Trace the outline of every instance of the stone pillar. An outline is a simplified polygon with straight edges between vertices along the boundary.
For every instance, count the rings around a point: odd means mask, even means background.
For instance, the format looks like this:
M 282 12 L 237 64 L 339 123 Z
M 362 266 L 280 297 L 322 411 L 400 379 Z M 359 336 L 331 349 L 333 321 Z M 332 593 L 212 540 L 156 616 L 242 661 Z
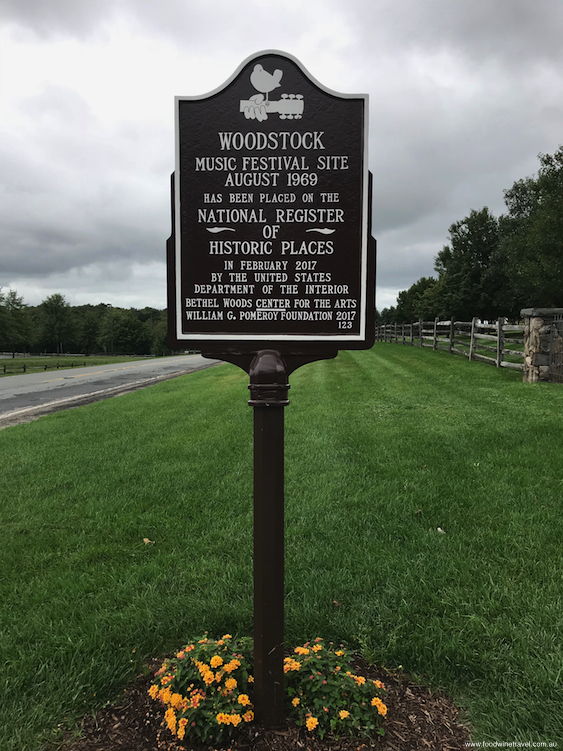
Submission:
M 551 326 L 556 316 L 563 316 L 563 308 L 529 308 L 521 310 L 521 315 L 524 319 L 525 326 L 524 331 L 524 353 L 523 382 L 549 381 Z

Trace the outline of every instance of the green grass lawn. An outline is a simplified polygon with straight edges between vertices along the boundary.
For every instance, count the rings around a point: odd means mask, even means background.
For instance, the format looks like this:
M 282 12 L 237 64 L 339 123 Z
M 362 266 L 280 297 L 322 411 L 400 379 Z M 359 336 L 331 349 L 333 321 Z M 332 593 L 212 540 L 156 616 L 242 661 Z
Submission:
M 552 384 L 522 384 L 521 374 L 429 350 L 382 343 L 365 352 L 342 352 L 337 359 L 308 365 L 291 376 L 290 404 L 286 411 L 286 639 L 292 645 L 317 636 L 344 641 L 378 664 L 403 669 L 453 696 L 466 710 L 476 740 L 559 742 L 563 737 L 562 469 L 563 388 Z M 143 659 L 175 649 L 196 633 L 252 633 L 252 410 L 246 405 L 248 377 L 234 366 L 226 365 L 177 378 L 129 395 L 62 412 L 0 432 L 0 602 L 0 748 L 4 751 L 36 751 L 57 738 L 57 729 L 119 694 L 139 671 Z

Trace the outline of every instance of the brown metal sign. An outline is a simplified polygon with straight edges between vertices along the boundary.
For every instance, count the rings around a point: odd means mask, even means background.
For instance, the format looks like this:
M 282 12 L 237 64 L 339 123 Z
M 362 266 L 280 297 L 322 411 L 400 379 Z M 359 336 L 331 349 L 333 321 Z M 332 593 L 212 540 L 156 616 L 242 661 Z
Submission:
M 370 234 L 370 203 L 367 158 L 368 95 L 350 95 L 333 92 L 314 80 L 294 57 L 277 51 L 266 51 L 248 58 L 222 87 L 202 97 L 176 97 L 176 166 L 173 188 L 173 237 L 169 245 L 169 339 L 174 347 L 253 350 L 274 347 L 282 351 L 297 344 L 301 351 L 325 345 L 335 350 L 370 347 L 373 342 L 375 244 Z

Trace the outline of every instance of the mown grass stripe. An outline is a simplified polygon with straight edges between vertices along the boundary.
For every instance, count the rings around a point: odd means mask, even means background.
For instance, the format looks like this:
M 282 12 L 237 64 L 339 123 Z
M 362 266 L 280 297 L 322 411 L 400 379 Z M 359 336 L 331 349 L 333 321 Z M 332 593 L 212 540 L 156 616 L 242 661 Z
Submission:
M 561 729 L 563 642 L 561 559 L 563 481 L 560 472 L 563 391 L 552 385 L 523 385 L 520 374 L 458 359 L 439 352 L 380 343 L 368 352 L 341 352 L 337 359 L 308 365 L 292 375 L 291 404 L 286 410 L 286 632 L 290 644 L 316 636 L 347 641 L 372 659 L 391 667 L 400 665 L 452 694 L 467 709 L 478 740 L 558 740 Z M 193 633 L 250 633 L 252 624 L 252 412 L 248 407 L 247 375 L 227 365 L 195 373 L 126 396 L 57 414 L 0 432 L 1 519 L 0 572 L 0 747 L 9 751 L 37 750 L 61 722 L 69 722 L 123 690 L 145 658 L 175 648 Z

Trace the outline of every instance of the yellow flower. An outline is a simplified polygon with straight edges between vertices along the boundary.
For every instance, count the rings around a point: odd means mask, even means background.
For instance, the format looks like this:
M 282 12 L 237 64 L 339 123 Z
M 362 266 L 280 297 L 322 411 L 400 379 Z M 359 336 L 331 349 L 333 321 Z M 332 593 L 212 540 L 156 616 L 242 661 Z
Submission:
M 252 675 L 249 675 L 248 677 L 248 681 L 249 683 L 253 683 L 254 681 L 254 679 Z
M 346 710 L 341 710 L 339 713 L 340 719 L 344 720 L 350 716 L 350 713 Z
M 300 698 L 299 697 L 295 697 L 292 701 L 293 706 L 296 707 L 297 707 L 300 702 Z
M 374 697 L 371 702 L 372 706 L 375 706 L 377 709 L 379 714 L 383 716 L 386 716 L 387 712 L 387 708 L 385 704 L 378 697 Z
M 188 722 L 189 721 L 185 718 L 181 718 L 178 723 L 177 735 L 180 740 L 184 740 L 183 739 L 185 735 L 185 729 Z
M 229 714 L 224 713 L 218 713 L 216 717 L 218 724 L 230 724 L 231 719 Z
M 225 682 L 225 686 L 227 690 L 231 691 L 232 690 L 237 686 L 237 680 L 231 677 Z
M 301 666 L 299 662 L 288 657 L 284 659 L 284 672 L 286 673 L 294 670 L 295 671 L 299 670 Z
M 244 706 L 247 706 L 251 704 L 251 702 L 247 694 L 240 694 L 238 697 L 238 703 Z
M 294 651 L 296 654 L 303 655 L 307 655 L 309 654 L 309 650 L 307 648 L 301 647 L 296 647 Z
M 234 659 L 229 662 L 229 663 L 224 665 L 224 670 L 229 673 L 232 672 L 237 669 L 240 665 L 241 664 L 239 660 Z
M 173 709 L 169 708 L 165 714 L 165 719 L 168 726 L 172 733 L 174 733 L 176 728 L 176 716 Z
M 202 676 L 205 684 L 208 686 L 212 684 L 215 678 L 215 677 L 212 671 L 208 671 Z
M 345 654 L 346 653 L 342 650 L 339 650 L 335 652 L 336 657 L 337 656 L 344 656 Z
M 382 682 L 378 680 L 374 680 L 373 682 L 376 687 L 380 689 L 385 690 L 385 686 Z
M 243 720 L 246 722 L 251 722 L 254 718 L 254 713 L 251 711 L 247 711 L 243 716 Z
M 230 720 L 232 725 L 236 727 L 242 720 L 241 716 L 238 714 L 234 713 L 230 715 Z
M 182 707 L 184 703 L 184 699 L 180 694 L 176 693 L 175 693 L 171 695 L 170 702 L 169 702 L 172 707 L 177 710 L 178 710 Z
M 365 684 L 366 680 L 363 676 L 353 676 L 354 679 L 357 684 L 357 685 L 361 686 L 361 685 Z
M 312 647 L 312 651 L 317 652 L 321 651 L 322 649 L 322 645 L 318 644 L 317 644 Z
M 226 639 L 230 639 L 233 637 L 229 634 L 226 634 L 221 638 Z
M 315 729 L 317 727 L 318 723 L 318 719 L 312 716 L 307 719 L 306 724 L 308 730 L 311 731 Z
M 158 686 L 153 684 L 149 689 L 148 693 L 152 699 L 156 699 L 156 697 L 158 694 L 159 690 Z
M 215 668 L 220 666 L 223 664 L 223 660 L 220 656 L 216 655 L 211 658 L 210 664 L 212 668 Z

